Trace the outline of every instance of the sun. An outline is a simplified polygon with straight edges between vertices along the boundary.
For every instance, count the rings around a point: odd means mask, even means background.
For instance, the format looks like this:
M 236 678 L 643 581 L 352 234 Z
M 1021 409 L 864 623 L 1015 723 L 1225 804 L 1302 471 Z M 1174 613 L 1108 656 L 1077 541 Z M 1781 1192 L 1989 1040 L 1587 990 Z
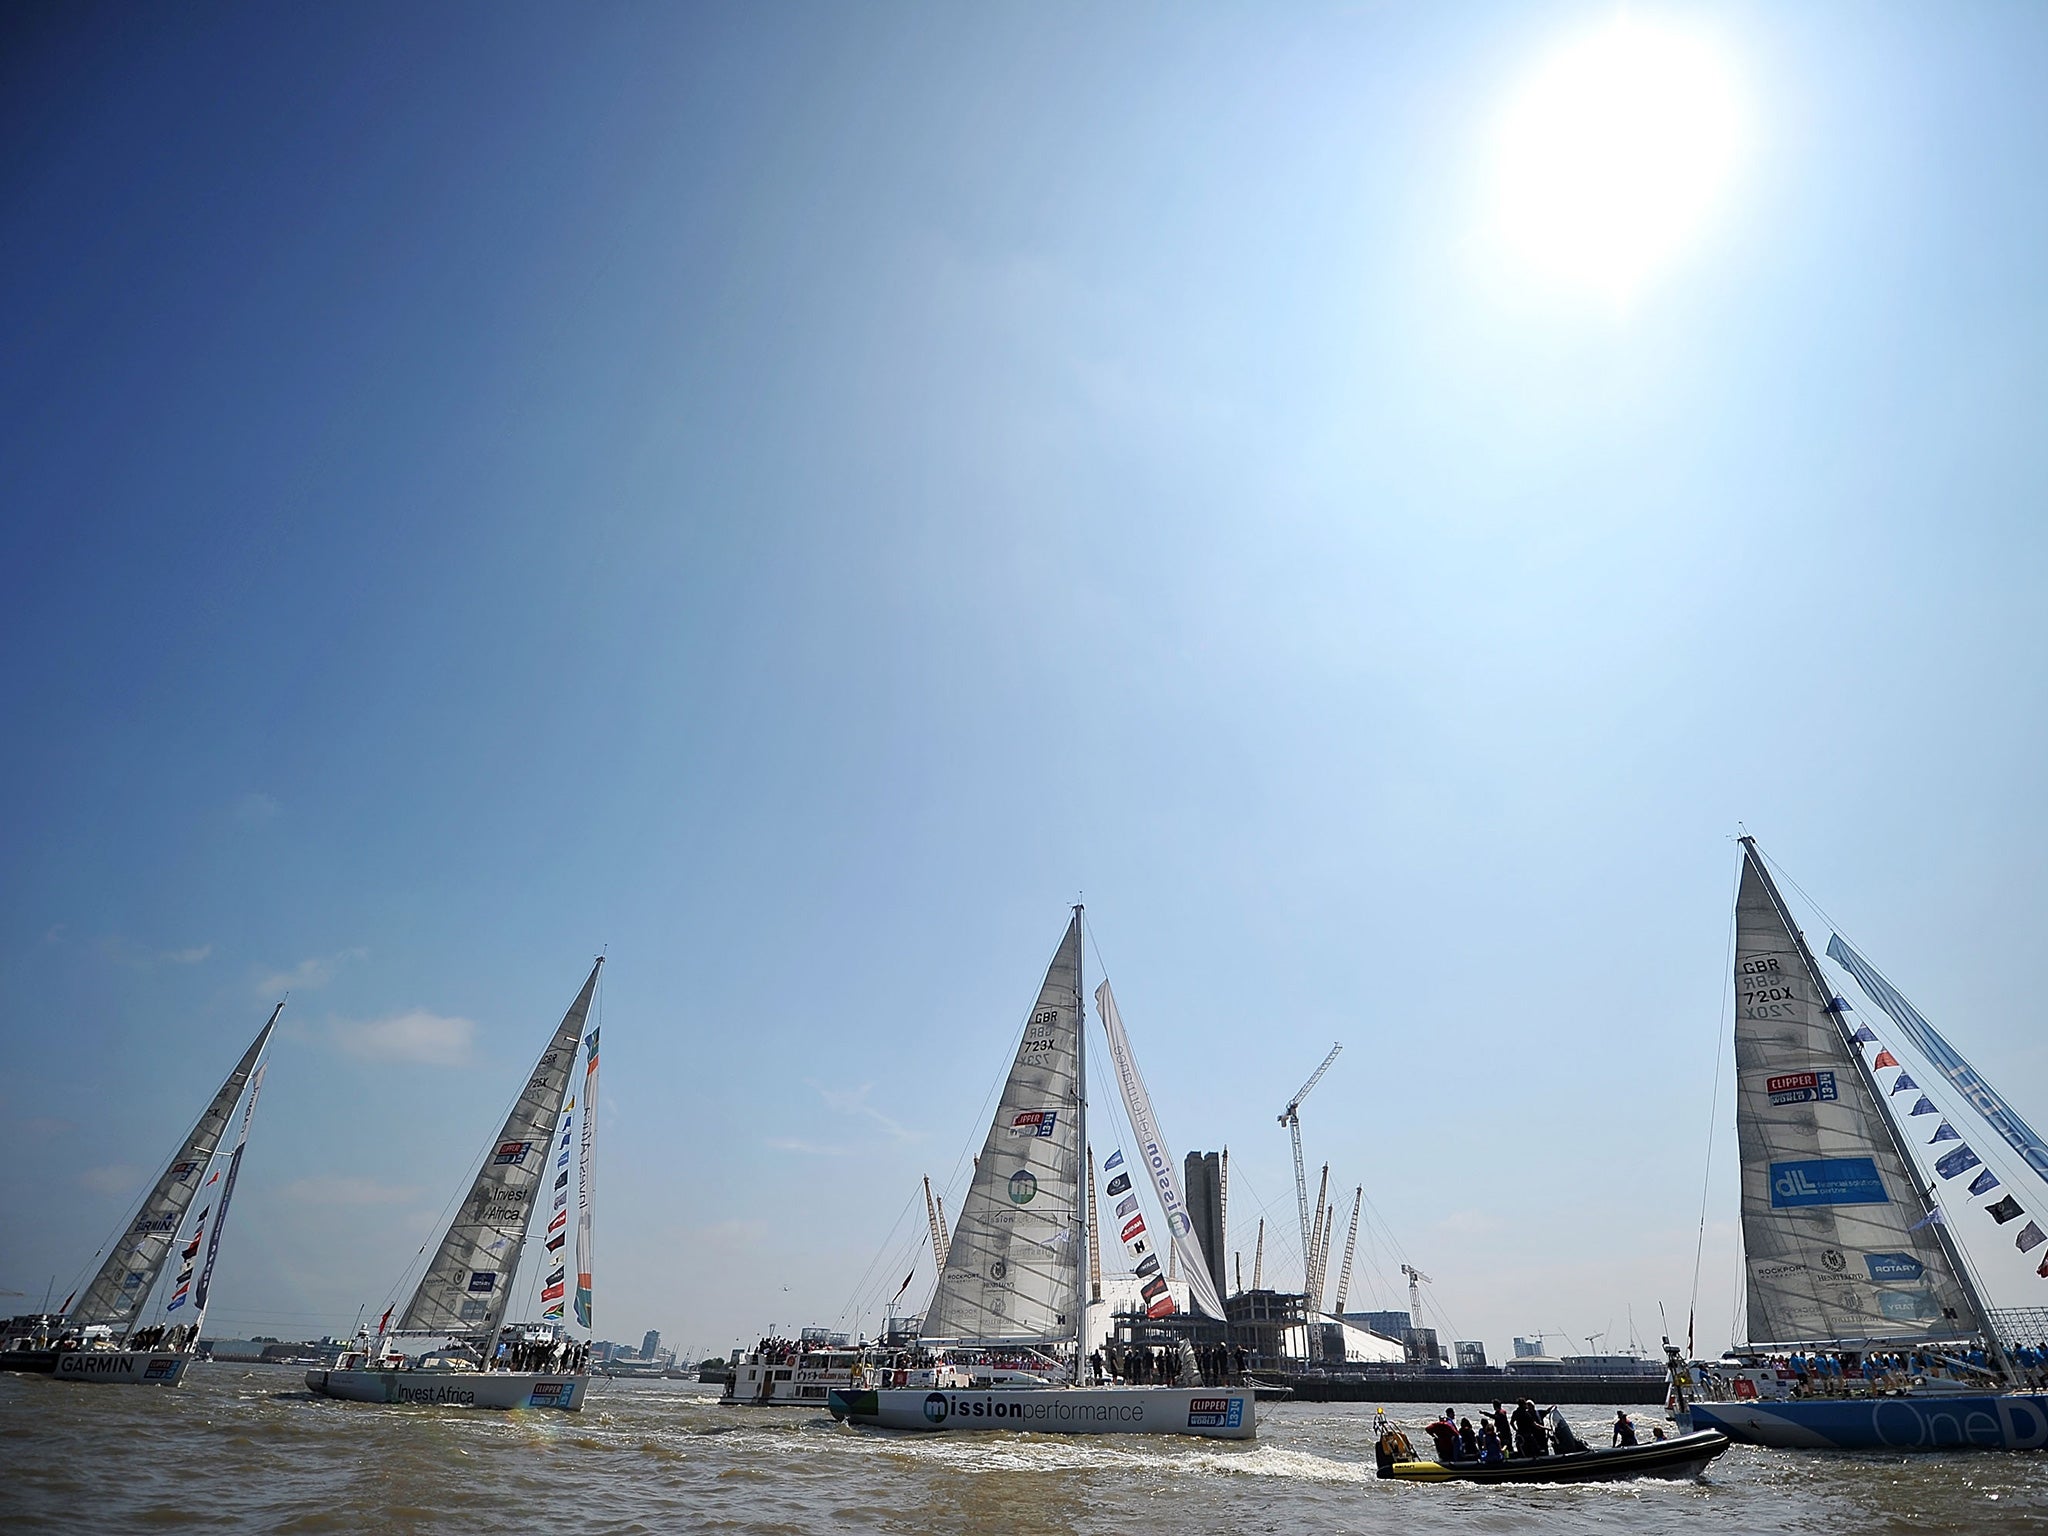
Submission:
M 1625 303 L 1690 244 L 1720 203 L 1740 157 L 1744 132 L 1742 105 L 1726 57 L 1710 39 L 1686 28 L 1625 15 L 1543 59 L 1510 103 L 1500 119 L 1498 208 L 1502 240 L 1530 268 L 1553 280 L 1596 289 Z

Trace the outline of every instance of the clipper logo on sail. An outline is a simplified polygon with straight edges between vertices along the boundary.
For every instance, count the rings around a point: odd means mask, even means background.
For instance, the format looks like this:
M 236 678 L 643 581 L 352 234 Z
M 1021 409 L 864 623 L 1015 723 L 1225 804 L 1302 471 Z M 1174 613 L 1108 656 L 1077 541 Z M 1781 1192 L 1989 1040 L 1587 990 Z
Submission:
M 1767 1089 L 1772 1105 L 1779 1106 L 1805 1102 L 1834 1101 L 1838 1098 L 1834 1071 L 1817 1071 L 1774 1076 L 1767 1079 Z
M 1863 1157 L 1774 1162 L 1768 1165 L 1772 1207 L 1776 1208 L 1810 1206 L 1891 1203 L 1872 1158 Z
M 1049 1110 L 1022 1111 L 1015 1116 L 1008 1133 L 1012 1137 L 1029 1137 L 1050 1138 L 1054 1134 L 1058 1112 Z

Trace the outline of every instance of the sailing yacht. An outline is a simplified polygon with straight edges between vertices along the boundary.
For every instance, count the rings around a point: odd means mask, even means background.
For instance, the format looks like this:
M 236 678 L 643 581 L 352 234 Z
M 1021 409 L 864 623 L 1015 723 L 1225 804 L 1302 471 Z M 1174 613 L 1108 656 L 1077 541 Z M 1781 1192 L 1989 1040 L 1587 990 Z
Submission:
M 176 1385 L 181 1381 L 200 1334 L 220 1244 L 264 1070 L 263 1055 L 284 1004 L 280 1001 L 178 1148 L 80 1296 L 76 1291 L 57 1312 L 10 1319 L 0 1340 L 0 1368 L 104 1384 Z M 182 1262 L 156 1322 L 143 1327 L 150 1299 L 176 1245 Z M 239 1135 L 225 1170 L 208 1172 L 238 1105 L 246 1100 Z M 188 1210 L 203 1193 L 207 1196 L 181 1247 L 176 1241 Z
M 1178 1434 L 1246 1440 L 1256 1435 L 1256 1404 L 1251 1389 L 1196 1386 L 1081 1386 L 1087 1352 L 1085 1328 L 1090 1222 L 1084 1191 L 1087 1151 L 1082 908 L 1077 905 L 1032 1006 L 921 1328 L 921 1364 L 889 1376 L 887 1385 L 830 1390 L 827 1407 L 842 1422 L 899 1429 Z M 1129 1050 L 1106 990 L 1098 994 L 1128 1105 L 1137 1073 L 1121 1071 Z M 989 1368 L 1022 1364 L 1040 1385 L 989 1382 Z M 1168 1204 L 1168 1224 L 1177 1242 L 1197 1242 L 1191 1225 Z M 1172 1182 L 1172 1165 L 1161 1141 L 1143 1159 Z M 1147 1103 L 1133 1125 L 1142 1138 L 1157 1139 Z
M 1684 1427 L 1721 1429 L 1737 1440 L 1772 1446 L 1856 1449 L 2048 1447 L 2048 1395 L 2026 1390 L 1996 1331 L 1964 1239 L 1977 1225 L 1953 1181 L 1982 1161 L 1944 1118 L 1933 1139 L 1956 1147 L 1933 1161 L 1939 1185 L 1918 1170 L 1904 1122 L 1937 1109 L 1923 1094 L 1902 1118 L 1893 1104 L 1919 1085 L 1827 981 L 1751 839 L 1745 835 L 1736 913 L 1734 1034 L 1748 1345 L 1720 1369 L 1686 1371 L 1673 1356 L 1676 1415 Z M 2048 1170 L 2048 1149 L 1866 962 L 1836 937 L 1829 951 L 2018 1153 L 2037 1180 Z M 1988 1208 L 1994 1233 L 2023 1211 L 2009 1194 Z M 2016 1239 L 2022 1253 L 2045 1241 L 2032 1223 Z M 1967 1186 L 1982 1195 L 2000 1182 L 1986 1170 Z
M 581 1146 L 577 1190 L 575 1315 L 579 1327 L 591 1327 L 591 1160 L 597 1093 L 598 1031 L 583 1032 L 603 961 L 601 957 L 538 1060 L 496 1139 L 486 1148 L 469 1192 L 393 1329 L 385 1330 L 392 1311 L 385 1312 L 373 1347 L 366 1333 L 332 1368 L 307 1371 L 306 1384 L 316 1394 L 358 1402 L 511 1409 L 528 1407 L 580 1411 L 588 1385 L 587 1346 L 569 1339 L 562 1324 L 569 1275 L 560 1255 L 567 1240 L 571 1156 Z M 540 1292 L 542 1323 L 504 1325 L 521 1260 L 543 1192 L 552 1197 L 544 1245 L 552 1268 Z M 579 1047 L 585 1057 L 580 1142 L 568 1096 Z M 442 1347 L 408 1355 L 402 1341 L 440 1341 Z

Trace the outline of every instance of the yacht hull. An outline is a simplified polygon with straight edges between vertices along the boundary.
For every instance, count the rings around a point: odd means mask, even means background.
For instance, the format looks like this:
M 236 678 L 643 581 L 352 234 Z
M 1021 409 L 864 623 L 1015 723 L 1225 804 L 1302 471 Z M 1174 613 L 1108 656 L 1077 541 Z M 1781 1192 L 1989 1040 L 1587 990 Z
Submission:
M 51 1376 L 62 1380 L 114 1385 L 148 1385 L 177 1386 L 192 1357 L 183 1354 L 137 1351 L 77 1350 L 25 1350 L 0 1353 L 0 1369 Z
M 317 1394 L 352 1402 L 499 1409 L 543 1408 L 574 1412 L 582 1409 L 589 1376 L 525 1372 L 419 1371 L 349 1369 L 308 1370 L 305 1377 L 308 1388 Z
M 1688 1407 L 1690 1425 L 1695 1429 L 1717 1428 L 1738 1442 L 1781 1448 L 1884 1450 L 1977 1448 L 2007 1450 L 2048 1448 L 2048 1393 L 1944 1394 L 1937 1397 L 1820 1398 L 1777 1401 L 1695 1402 Z
M 924 1431 L 986 1430 L 1095 1434 L 1170 1434 L 1248 1440 L 1256 1437 L 1256 1402 L 1250 1388 L 1133 1388 L 1048 1388 L 1015 1390 L 893 1389 L 832 1391 L 827 1405 L 835 1418 L 857 1425 Z

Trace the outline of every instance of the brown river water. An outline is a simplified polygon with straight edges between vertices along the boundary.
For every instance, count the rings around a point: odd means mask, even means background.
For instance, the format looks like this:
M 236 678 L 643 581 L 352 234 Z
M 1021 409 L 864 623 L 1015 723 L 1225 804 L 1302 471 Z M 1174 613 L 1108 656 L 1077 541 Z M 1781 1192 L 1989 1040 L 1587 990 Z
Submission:
M 382 1408 L 312 1398 L 295 1369 L 200 1364 L 178 1390 L 96 1387 L 0 1373 L 0 1531 L 499 1532 L 540 1536 L 689 1531 L 835 1536 L 862 1531 L 980 1536 L 1218 1536 L 1222 1533 L 1702 1532 L 2048 1532 L 2048 1455 L 2033 1453 L 1852 1454 L 1731 1449 L 1702 1481 L 1561 1487 L 1405 1486 L 1375 1479 L 1370 1448 L 1371 1405 L 1263 1404 L 1257 1442 L 1224 1443 L 1165 1437 L 1067 1437 L 1006 1434 L 902 1435 L 838 1427 L 822 1412 L 718 1407 L 712 1389 L 675 1382 L 594 1382 L 583 1414 Z M 1587 1440 L 1604 1443 L 1613 1408 L 1565 1408 Z M 1389 1409 L 1412 1430 L 1435 1410 L 1400 1404 Z

